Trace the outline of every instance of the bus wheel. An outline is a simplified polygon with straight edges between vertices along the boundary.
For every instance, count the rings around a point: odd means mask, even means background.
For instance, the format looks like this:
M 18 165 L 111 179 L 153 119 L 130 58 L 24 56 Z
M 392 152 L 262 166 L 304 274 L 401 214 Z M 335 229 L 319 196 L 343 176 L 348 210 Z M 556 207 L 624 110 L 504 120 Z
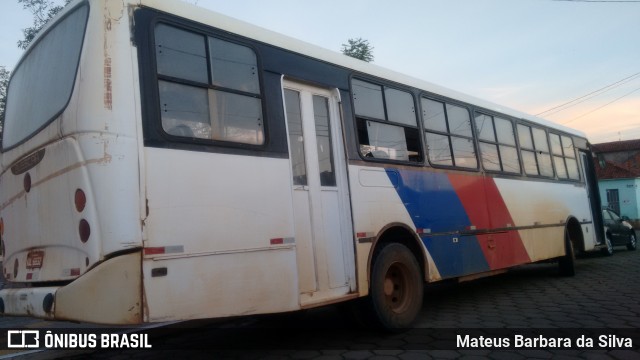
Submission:
M 573 244 L 569 237 L 567 232 L 565 230 L 565 255 L 559 259 L 559 272 L 561 276 L 575 276 L 575 256 Z
M 371 275 L 371 290 L 370 299 L 376 320 L 383 329 L 390 330 L 399 330 L 408 328 L 415 319 L 422 306 L 424 286 L 419 265 L 413 254 L 406 246 L 396 243 L 385 245 L 376 257 Z

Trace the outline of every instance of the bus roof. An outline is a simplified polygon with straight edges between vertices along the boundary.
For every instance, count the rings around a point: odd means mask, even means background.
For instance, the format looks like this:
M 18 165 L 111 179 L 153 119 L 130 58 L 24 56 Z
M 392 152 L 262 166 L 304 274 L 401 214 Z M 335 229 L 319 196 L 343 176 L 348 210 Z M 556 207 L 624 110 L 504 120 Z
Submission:
M 581 137 L 586 138 L 586 133 L 523 112 L 500 105 L 422 80 L 341 54 L 252 24 L 197 6 L 176 0 L 128 0 L 129 4 L 153 8 L 207 25 L 211 26 L 288 50 L 356 71 L 410 86 L 429 92 L 461 101 L 492 111 L 525 120 Z M 61 18 L 62 14 L 58 14 L 57 18 Z

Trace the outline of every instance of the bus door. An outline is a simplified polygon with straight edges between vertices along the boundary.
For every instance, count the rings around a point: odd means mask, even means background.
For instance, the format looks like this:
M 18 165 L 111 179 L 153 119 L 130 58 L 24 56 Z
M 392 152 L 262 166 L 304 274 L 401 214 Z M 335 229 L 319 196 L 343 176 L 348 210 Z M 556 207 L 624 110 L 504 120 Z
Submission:
M 601 201 L 597 181 L 595 175 L 595 171 L 590 153 L 580 150 L 579 155 L 582 171 L 582 175 L 585 180 L 590 207 L 591 217 L 595 231 L 595 239 L 598 244 L 604 244 L 604 224 L 602 218 Z
M 295 236 L 301 307 L 324 303 L 343 296 L 355 289 L 355 277 L 353 247 L 353 236 L 348 191 L 345 156 L 340 123 L 338 92 L 287 81 L 283 82 L 283 92 L 286 114 L 291 166 Z

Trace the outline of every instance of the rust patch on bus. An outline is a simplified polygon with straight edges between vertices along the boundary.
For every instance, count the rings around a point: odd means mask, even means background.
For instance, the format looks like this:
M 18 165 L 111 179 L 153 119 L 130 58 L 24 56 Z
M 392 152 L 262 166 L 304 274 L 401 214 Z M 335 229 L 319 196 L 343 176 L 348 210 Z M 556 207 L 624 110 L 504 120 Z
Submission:
M 49 175 L 36 182 L 32 183 L 32 189 L 48 181 L 65 174 L 69 172 L 88 165 L 93 164 L 103 164 L 111 162 L 111 155 L 105 152 L 104 157 L 95 159 L 91 159 L 86 161 L 75 163 Z M 0 210 L 3 210 L 10 205 L 25 195 L 27 191 L 23 190 L 19 192 L 1 205 Z M 106 152 L 106 146 L 105 149 Z
M 109 50 L 111 45 L 110 42 L 109 35 L 112 29 L 112 20 L 117 22 L 123 17 L 125 5 L 123 1 L 106 1 L 104 9 L 104 48 L 104 108 L 111 111 L 113 106 L 112 85 L 112 59 L 109 54 Z
M 27 255 L 26 266 L 27 270 L 31 270 L 38 269 L 42 268 L 45 254 L 45 250 L 30 250 Z
M 112 74 L 111 62 L 111 58 L 105 55 L 104 64 L 104 103 L 105 109 L 112 110 L 112 82 L 111 78 Z
M 104 50 L 104 107 L 108 110 L 112 110 L 112 60 L 109 54 L 109 44 L 108 35 L 111 30 L 112 26 L 111 19 L 105 16 L 104 25 L 104 42 L 103 46 Z
M 98 164 L 105 165 L 111 162 L 112 160 L 112 155 L 108 153 L 108 141 L 104 141 L 103 148 L 103 156 L 100 160 L 99 158 Z
M 105 11 L 108 17 L 114 20 L 119 21 L 122 17 L 124 13 L 124 10 L 125 6 L 124 1 L 110 0 L 112 1 L 107 1 L 105 4 Z

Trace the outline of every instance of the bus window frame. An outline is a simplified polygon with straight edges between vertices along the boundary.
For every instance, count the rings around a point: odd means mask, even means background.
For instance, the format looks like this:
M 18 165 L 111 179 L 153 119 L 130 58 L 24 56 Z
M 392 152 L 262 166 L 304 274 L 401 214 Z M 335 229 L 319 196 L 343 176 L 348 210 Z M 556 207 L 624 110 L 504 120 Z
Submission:
M 135 25 L 133 33 L 138 56 L 137 66 L 139 74 L 140 87 L 143 143 L 145 147 L 160 148 L 235 155 L 278 158 L 289 158 L 288 150 L 282 141 L 284 125 L 280 128 L 277 124 L 283 117 L 281 106 L 275 108 L 273 104 L 281 104 L 281 93 L 275 90 L 276 85 L 280 90 L 280 76 L 271 76 L 264 68 L 261 48 L 266 45 L 254 40 L 238 35 L 228 33 L 215 27 L 195 22 L 149 8 L 142 7 L 135 10 L 133 16 Z M 159 86 L 160 77 L 157 68 L 155 49 L 155 28 L 160 23 L 203 36 L 208 50 L 208 38 L 211 37 L 249 48 L 255 53 L 259 83 L 264 143 L 258 145 L 227 141 L 177 136 L 166 133 L 163 128 L 160 103 Z M 203 89 L 218 90 L 211 84 L 203 84 L 195 82 L 194 84 Z M 190 80 L 181 79 L 175 83 L 189 85 Z M 209 74 L 210 58 L 207 53 L 207 68 Z
M 428 164 L 426 157 L 426 149 L 422 133 L 422 118 L 419 114 L 420 109 L 419 104 L 416 100 L 415 90 L 411 87 L 393 82 L 385 79 L 377 78 L 367 74 L 353 72 L 348 78 L 349 90 L 349 101 L 351 106 L 353 135 L 355 149 L 360 159 L 368 162 L 386 164 L 407 165 L 415 167 L 422 167 Z M 368 121 L 372 121 L 381 124 L 414 129 L 418 131 L 419 152 L 420 160 L 418 161 L 385 159 L 383 158 L 367 157 L 360 151 L 360 141 L 358 127 L 358 118 Z M 357 115 L 355 103 L 353 95 L 353 80 L 357 80 L 370 83 L 381 87 L 383 96 L 382 96 L 385 119 L 379 119 Z M 407 93 L 411 96 L 414 108 L 414 114 L 416 122 L 416 127 L 405 124 L 388 120 L 388 110 L 384 93 L 385 88 L 396 90 Z
M 470 104 L 433 93 L 422 91 L 418 94 L 420 117 L 420 126 L 422 131 L 421 136 L 421 140 L 424 144 L 425 152 L 425 163 L 433 168 L 471 172 L 481 172 L 482 167 L 480 163 L 478 139 L 477 132 L 475 128 L 475 123 L 472 117 L 476 109 Z M 424 123 L 422 103 L 421 98 L 433 101 L 443 103 L 446 109 L 447 104 L 463 108 L 468 111 L 472 137 L 471 138 L 476 160 L 476 168 L 467 167 L 463 167 L 452 165 L 447 165 L 433 164 L 429 158 L 428 147 L 425 137 L 426 128 L 424 127 Z M 440 134 L 451 137 L 452 133 L 445 134 L 440 132 L 436 132 L 430 131 L 435 134 Z M 461 138 L 468 139 L 470 138 L 454 134 L 452 135 Z M 448 117 L 447 119 L 447 127 L 448 125 Z
M 558 179 L 553 158 L 553 156 L 549 136 L 549 127 L 540 124 L 534 123 L 521 119 L 514 122 L 519 154 L 521 161 L 521 169 L 523 175 L 530 178 L 547 179 L 554 181 L 564 180 L 562 179 Z M 545 132 L 546 141 L 548 152 L 545 153 L 549 155 L 552 170 L 554 175 L 550 176 L 542 175 L 540 170 L 538 161 L 536 156 L 536 164 L 539 174 L 536 175 L 527 173 L 524 166 L 524 159 L 522 155 L 522 150 L 536 153 L 543 152 L 535 148 L 535 141 L 533 137 L 533 128 L 539 129 Z M 534 149 L 523 149 L 519 140 L 519 131 L 516 127 L 519 125 L 527 126 L 530 130 L 531 140 L 532 140 Z
M 551 148 L 551 140 L 550 138 L 551 134 L 556 135 L 560 137 L 561 142 L 563 137 L 571 138 L 573 150 L 573 158 L 569 158 L 576 161 L 577 165 L 578 175 L 578 179 L 571 178 L 568 174 L 568 167 L 566 164 L 566 159 L 570 157 L 565 155 L 564 148 L 562 148 L 562 156 L 563 162 L 567 171 L 567 178 L 559 178 L 556 168 L 556 178 L 558 181 L 580 183 L 584 182 L 580 163 L 578 146 L 576 144 L 576 138 L 574 135 L 568 134 L 558 130 L 547 127 L 548 139 L 550 147 L 550 151 L 552 158 L 552 162 L 555 169 L 555 162 L 553 159 L 554 156 L 553 151 Z
M 214 32 L 205 30 L 206 26 L 198 27 L 187 26 L 178 21 L 171 19 L 156 18 L 156 21 L 152 22 L 150 31 L 151 49 L 156 50 L 155 27 L 162 24 L 182 30 L 204 37 L 204 47 L 206 56 L 207 74 L 207 84 L 202 83 L 186 79 L 176 78 L 171 76 L 159 74 L 157 68 L 157 59 L 154 50 L 151 55 L 153 60 L 152 65 L 155 74 L 153 85 L 156 90 L 157 94 L 158 105 L 160 105 L 159 82 L 166 81 L 177 84 L 196 87 L 210 91 L 221 91 L 226 93 L 245 96 L 259 99 L 261 107 L 263 132 L 263 140 L 262 144 L 251 144 L 229 141 L 180 136 L 169 134 L 164 128 L 162 124 L 162 117 L 160 107 L 158 107 L 157 112 L 159 123 L 159 129 L 164 137 L 170 141 L 177 142 L 195 143 L 213 146 L 222 146 L 234 148 L 241 148 L 266 149 L 268 141 L 268 136 L 265 106 L 265 101 L 263 81 L 263 68 L 260 56 L 258 50 L 252 44 L 241 42 L 234 38 L 230 38 Z M 253 94 L 211 84 L 211 58 L 209 38 L 213 38 L 248 48 L 253 51 L 256 57 L 256 63 L 260 94 Z
M 523 160 L 521 155 L 521 151 L 518 134 L 516 129 L 518 121 L 519 120 L 507 115 L 481 108 L 473 108 L 473 117 L 472 121 L 476 135 L 476 140 L 478 144 L 479 160 L 482 164 L 481 170 L 487 174 L 511 177 L 518 177 L 525 176 Z M 517 153 L 520 170 L 519 172 L 512 172 L 501 170 L 487 170 L 484 166 L 482 159 L 482 151 L 480 148 L 480 144 L 484 142 L 488 144 L 499 146 L 504 145 L 514 148 Z M 497 132 L 495 128 L 495 118 L 503 119 L 511 122 L 515 144 L 513 145 L 504 144 L 500 143 L 497 137 Z M 494 128 L 494 134 L 496 137 L 495 141 L 482 140 L 479 136 L 476 121 L 476 116 L 480 114 L 491 117 Z M 500 156 L 501 168 L 502 166 L 502 157 Z

